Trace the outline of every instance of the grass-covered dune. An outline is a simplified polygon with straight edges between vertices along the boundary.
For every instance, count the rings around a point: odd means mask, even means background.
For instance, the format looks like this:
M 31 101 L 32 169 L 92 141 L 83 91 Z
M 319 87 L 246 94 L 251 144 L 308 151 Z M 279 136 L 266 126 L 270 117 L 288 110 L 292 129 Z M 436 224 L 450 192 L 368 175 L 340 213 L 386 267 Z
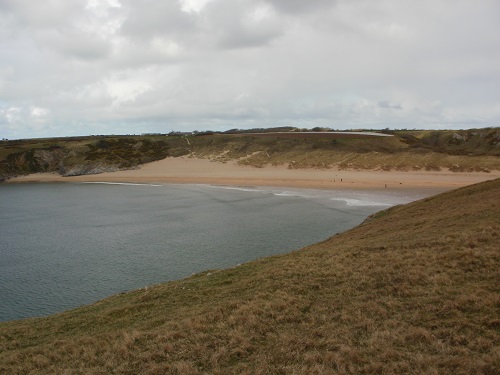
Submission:
M 0 323 L 0 374 L 44 373 L 65 374 L 204 374 L 330 374 L 334 373 L 423 374 L 498 374 L 500 369 L 499 335 L 500 321 L 500 180 L 493 180 L 379 212 L 362 225 L 319 243 L 291 253 L 258 260 L 227 270 L 207 271 L 189 278 L 114 296 L 89 306 L 45 318 Z

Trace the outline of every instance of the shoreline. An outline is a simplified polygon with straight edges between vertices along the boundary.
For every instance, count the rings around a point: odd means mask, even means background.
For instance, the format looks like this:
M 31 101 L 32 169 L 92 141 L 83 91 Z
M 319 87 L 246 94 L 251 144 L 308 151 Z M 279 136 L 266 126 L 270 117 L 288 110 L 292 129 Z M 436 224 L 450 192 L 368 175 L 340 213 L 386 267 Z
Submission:
M 335 168 L 323 169 L 290 169 L 285 166 L 269 166 L 261 168 L 239 165 L 234 162 L 221 163 L 203 159 L 184 157 L 168 158 L 143 165 L 137 169 L 112 172 L 105 172 L 100 174 L 73 176 L 64 177 L 55 173 L 38 173 L 15 177 L 6 182 L 10 184 L 42 182 L 92 182 L 147 183 L 200 184 L 205 184 L 227 186 L 258 186 L 324 189 L 330 190 L 335 189 L 404 189 L 453 189 L 493 179 L 500 178 L 500 171 L 492 171 L 491 173 L 473 172 L 468 173 L 444 171 L 410 171 L 348 170 Z

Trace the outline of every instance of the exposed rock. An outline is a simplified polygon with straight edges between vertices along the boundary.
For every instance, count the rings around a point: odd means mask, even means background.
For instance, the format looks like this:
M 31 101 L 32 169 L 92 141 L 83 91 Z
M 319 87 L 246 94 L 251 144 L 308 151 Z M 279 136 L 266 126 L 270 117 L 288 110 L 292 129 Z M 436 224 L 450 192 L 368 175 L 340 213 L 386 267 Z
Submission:
M 452 138 L 456 140 L 463 141 L 467 138 L 466 137 L 457 133 L 454 133 L 452 136 Z
M 59 169 L 59 173 L 64 176 L 73 176 L 94 174 L 98 174 L 106 172 L 113 172 L 117 171 L 121 169 L 114 165 L 92 164 L 85 165 L 83 164 L 79 164 L 68 167 L 61 166 Z
M 44 171 L 53 171 L 57 169 L 60 164 L 66 153 L 63 149 L 54 149 L 52 150 L 36 150 L 34 153 L 34 158 L 40 168 Z

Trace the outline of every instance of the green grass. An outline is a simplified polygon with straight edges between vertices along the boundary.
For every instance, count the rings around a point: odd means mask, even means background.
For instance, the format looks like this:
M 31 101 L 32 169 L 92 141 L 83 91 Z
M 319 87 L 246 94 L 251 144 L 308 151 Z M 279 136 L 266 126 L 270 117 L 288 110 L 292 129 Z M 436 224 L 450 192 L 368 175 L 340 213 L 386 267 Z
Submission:
M 498 348 L 500 321 L 499 300 L 500 180 L 493 180 L 387 210 L 375 215 L 366 223 L 322 242 L 288 254 L 265 258 L 226 270 L 210 270 L 185 279 L 117 295 L 91 305 L 45 318 L 0 323 L 0 373 L 131 374 L 314 374 L 350 373 L 363 374 L 498 374 L 500 359 Z

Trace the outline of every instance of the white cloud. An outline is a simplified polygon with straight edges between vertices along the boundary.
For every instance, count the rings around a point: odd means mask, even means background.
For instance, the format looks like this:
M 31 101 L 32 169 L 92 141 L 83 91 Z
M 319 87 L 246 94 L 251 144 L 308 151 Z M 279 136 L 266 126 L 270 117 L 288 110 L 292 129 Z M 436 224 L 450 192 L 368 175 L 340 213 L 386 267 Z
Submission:
M 42 121 L 49 115 L 50 111 L 50 110 L 40 107 L 32 107 L 30 110 L 31 117 L 36 121 Z
M 175 41 L 159 37 L 154 37 L 151 42 L 151 46 L 155 52 L 157 52 L 162 55 L 170 57 L 174 57 L 179 55 L 181 51 L 181 47 Z
M 16 137 L 102 133 L 99 127 L 113 133 L 133 132 L 134 127 L 147 131 L 195 129 L 275 126 L 280 125 L 350 127 L 441 127 L 496 126 L 500 125 L 500 43 L 499 2 L 488 0 L 450 2 L 446 0 L 382 0 L 378 1 L 356 0 L 182 0 L 170 1 L 148 0 L 52 0 L 45 2 L 26 0 L 0 0 L 0 137 Z
M 14 124 L 20 121 L 21 119 L 22 112 L 22 108 L 18 107 L 10 107 L 3 111 L 3 114 L 8 124 Z
M 16 107 L 0 108 L 0 128 L 2 132 L 2 138 L 10 138 L 20 132 L 25 133 L 25 137 L 29 137 L 29 138 L 41 136 L 50 126 L 49 122 L 50 112 L 48 109 L 34 106 L 31 107 Z
M 181 9 L 186 12 L 189 13 L 197 13 L 201 12 L 204 7 L 210 2 L 214 0 L 179 0 L 181 5 Z
M 110 11 L 114 8 L 121 8 L 122 6 L 119 0 L 88 0 L 86 4 L 86 8 L 93 11 L 96 14 L 102 17 L 105 17 L 109 15 Z
M 151 89 L 151 85 L 146 82 L 133 79 L 112 79 L 104 81 L 108 95 L 113 99 L 113 105 L 117 106 L 124 103 L 130 102 L 134 102 L 137 98 L 139 96 Z

